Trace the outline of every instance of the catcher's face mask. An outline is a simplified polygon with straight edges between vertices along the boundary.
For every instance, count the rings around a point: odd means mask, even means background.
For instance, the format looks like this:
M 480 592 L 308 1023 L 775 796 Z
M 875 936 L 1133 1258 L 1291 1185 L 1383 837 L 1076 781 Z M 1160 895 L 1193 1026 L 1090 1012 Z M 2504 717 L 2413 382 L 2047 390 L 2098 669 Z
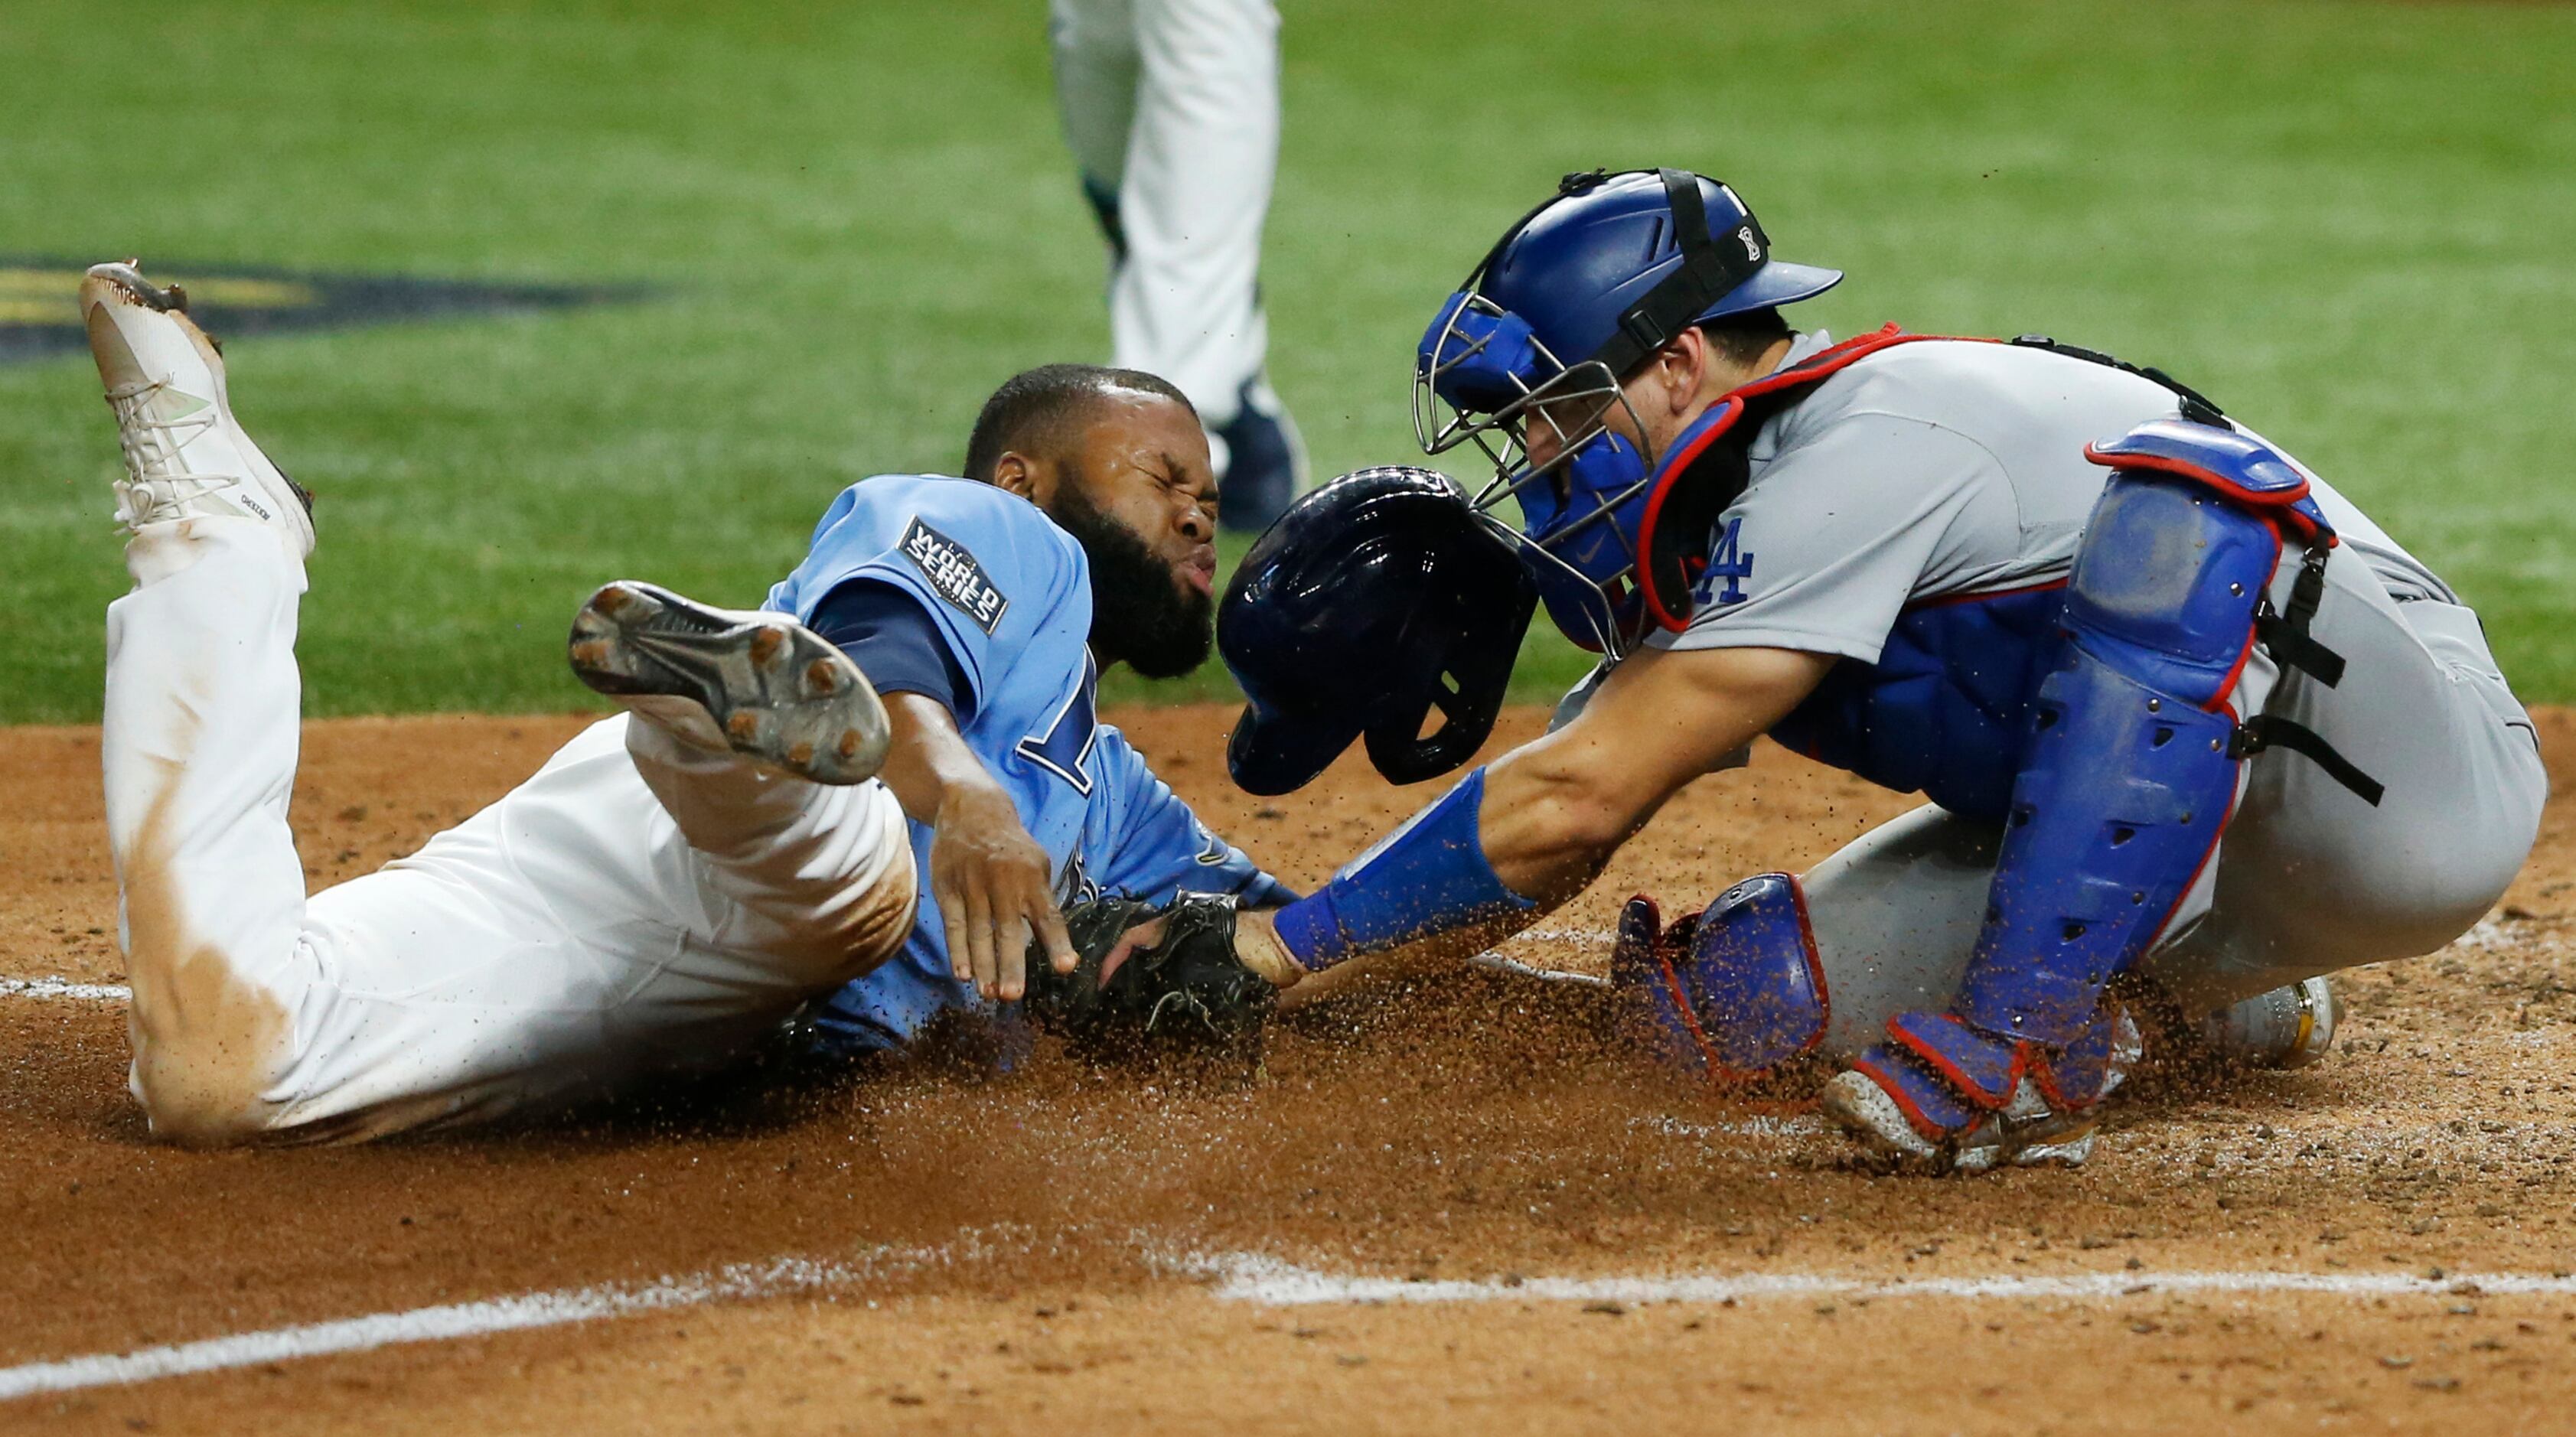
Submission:
M 1610 430 L 1612 407 L 1628 410 L 1631 432 L 1643 431 L 1614 374 L 1598 360 L 1568 366 L 1534 334 L 1527 322 L 1473 291 L 1460 291 L 1447 300 L 1418 348 L 1415 393 L 1416 437 L 1427 453 L 1440 453 L 1472 442 L 1494 466 L 1494 477 L 1472 496 L 1478 510 L 1490 511 L 1508 496 L 1519 503 L 1523 551 L 1552 619 L 1575 643 L 1614 655 L 1625 651 L 1638 629 L 1638 612 L 1628 580 L 1637 563 L 1634 543 L 1652 464 L 1632 441 Z M 1545 463 L 1530 463 L 1531 426 L 1545 428 Z
M 1636 439 L 1646 429 L 1620 387 L 1674 336 L 1695 323 L 1810 297 L 1840 280 L 1839 272 L 1771 262 L 1760 226 L 1726 186 L 1682 170 L 1570 174 L 1555 195 L 1513 225 L 1436 313 L 1417 348 L 1413 389 L 1417 439 L 1429 454 L 1473 443 L 1494 466 L 1494 478 L 1473 495 L 1480 511 L 1513 497 L 1521 510 L 1521 551 L 1553 620 L 1575 642 L 1616 657 L 1633 647 L 1648 618 L 1638 590 L 1642 532 L 1665 456 L 1642 451 Z M 1532 463 L 1532 435 L 1544 434 Z

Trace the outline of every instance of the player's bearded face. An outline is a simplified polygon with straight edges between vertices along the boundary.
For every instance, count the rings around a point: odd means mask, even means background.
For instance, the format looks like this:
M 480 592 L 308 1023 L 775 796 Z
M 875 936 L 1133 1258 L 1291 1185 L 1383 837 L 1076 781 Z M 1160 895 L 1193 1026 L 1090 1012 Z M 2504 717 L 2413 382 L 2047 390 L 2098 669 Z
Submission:
M 1057 488 L 1049 512 L 1054 521 L 1077 539 L 1088 558 L 1093 595 L 1092 645 L 1104 661 L 1122 661 L 1146 678 L 1170 678 L 1189 673 L 1206 661 L 1212 646 L 1213 596 L 1178 582 L 1171 562 L 1157 555 L 1142 537 L 1090 501 L 1081 474 L 1069 471 Z

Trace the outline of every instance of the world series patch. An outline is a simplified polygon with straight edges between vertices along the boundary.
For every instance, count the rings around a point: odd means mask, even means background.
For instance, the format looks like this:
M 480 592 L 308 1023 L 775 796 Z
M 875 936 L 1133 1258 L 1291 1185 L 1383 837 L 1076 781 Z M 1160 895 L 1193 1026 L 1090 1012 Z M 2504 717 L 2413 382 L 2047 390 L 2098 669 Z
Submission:
M 920 569 L 940 596 L 971 619 L 990 636 L 1008 608 L 1008 600 L 990 581 L 979 562 L 965 547 L 914 517 L 899 545 L 904 556 Z

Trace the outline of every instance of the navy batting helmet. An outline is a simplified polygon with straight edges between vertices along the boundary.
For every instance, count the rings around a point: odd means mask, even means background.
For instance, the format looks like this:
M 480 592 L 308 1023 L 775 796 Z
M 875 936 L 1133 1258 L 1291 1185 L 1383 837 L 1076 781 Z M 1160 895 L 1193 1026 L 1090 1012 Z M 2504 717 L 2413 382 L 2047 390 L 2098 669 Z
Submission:
M 1412 783 L 1439 775 L 1464 762 L 1488 738 L 1538 595 L 1504 526 L 1475 510 L 1452 480 L 1429 469 L 1384 466 L 1350 473 L 1298 499 L 1249 551 L 1229 583 L 1215 623 L 1219 651 L 1249 700 L 1227 747 L 1229 770 L 1239 787 L 1256 794 L 1281 794 L 1305 785 L 1363 734 L 1373 763 L 1391 782 Z M 1444 718 L 1436 732 L 1421 732 L 1435 708 Z
M 1474 441 L 1495 464 L 1495 479 L 1474 500 L 1481 510 L 1513 494 L 1522 509 L 1520 535 L 1552 618 L 1575 642 L 1616 655 L 1642 628 L 1632 577 L 1650 482 L 1663 456 L 1642 454 L 1605 424 L 1622 382 L 1678 333 L 1692 325 L 1814 297 L 1840 281 L 1841 272 L 1773 260 L 1766 235 L 1743 202 L 1723 183 L 1682 170 L 1568 175 L 1555 195 L 1508 229 L 1433 319 L 1418 349 L 1414 389 L 1417 436 L 1429 454 Z M 1558 456 L 1545 470 L 1526 465 L 1526 426 L 1535 420 L 1555 428 Z

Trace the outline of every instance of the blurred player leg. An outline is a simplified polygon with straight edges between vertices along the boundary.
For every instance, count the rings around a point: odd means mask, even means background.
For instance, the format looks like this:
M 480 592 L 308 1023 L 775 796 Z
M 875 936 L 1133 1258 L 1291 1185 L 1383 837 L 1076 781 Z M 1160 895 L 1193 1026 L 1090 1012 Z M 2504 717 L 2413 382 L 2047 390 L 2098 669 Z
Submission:
M 1111 250 L 1113 278 L 1127 254 L 1119 202 L 1136 106 L 1140 65 L 1132 0 L 1051 0 L 1049 32 L 1060 119 L 1080 172 L 1083 188 Z
M 1301 485 L 1305 457 L 1296 430 L 1265 379 L 1267 327 L 1257 291 L 1261 237 L 1276 169 L 1279 132 L 1277 15 L 1269 0 L 1054 0 L 1052 29 L 1064 126 L 1115 252 L 1110 301 L 1115 363 L 1163 375 L 1188 395 L 1209 430 L 1222 480 L 1221 518 L 1230 529 L 1265 529 Z
M 1886 1021 L 1908 1010 L 1943 1007 L 1956 991 L 1980 926 L 2000 840 L 2000 830 L 1925 805 L 1882 825 L 1850 843 L 1803 876 L 1809 916 L 1826 982 L 1830 1012 L 1821 1051 L 1839 1062 L 1884 1037 Z

